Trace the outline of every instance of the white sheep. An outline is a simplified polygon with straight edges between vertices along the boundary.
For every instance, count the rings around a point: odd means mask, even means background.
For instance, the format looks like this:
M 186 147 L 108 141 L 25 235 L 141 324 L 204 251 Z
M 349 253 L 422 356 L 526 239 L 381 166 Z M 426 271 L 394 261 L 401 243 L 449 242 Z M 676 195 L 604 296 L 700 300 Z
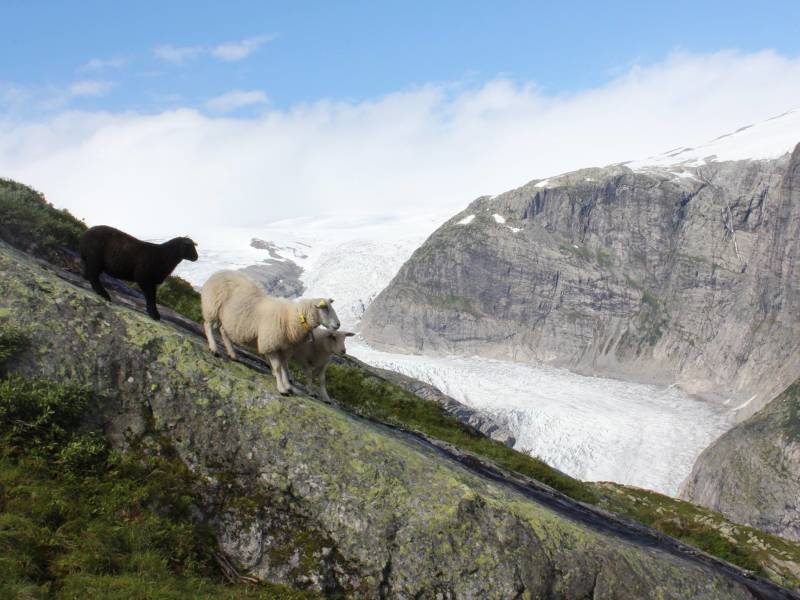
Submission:
M 305 372 L 308 387 L 312 390 L 315 377 L 319 379 L 319 393 L 321 398 L 327 402 L 331 402 L 327 392 L 325 374 L 330 358 L 333 354 L 340 356 L 346 354 L 345 341 L 346 337 L 355 336 L 353 332 L 329 331 L 318 331 L 313 334 L 312 340 L 296 345 L 291 351 L 290 355 Z
M 276 379 L 278 390 L 281 394 L 289 394 L 293 392 L 288 373 L 288 354 L 292 347 L 303 342 L 315 328 L 321 325 L 334 330 L 339 328 L 340 322 L 332 306 L 333 300 L 321 298 L 293 301 L 268 296 L 262 288 L 247 276 L 235 271 L 219 271 L 210 277 L 201 290 L 201 301 L 205 332 L 210 350 L 218 354 L 212 327 L 218 327 L 228 355 L 235 360 L 236 356 L 232 343 L 253 347 L 266 358 Z

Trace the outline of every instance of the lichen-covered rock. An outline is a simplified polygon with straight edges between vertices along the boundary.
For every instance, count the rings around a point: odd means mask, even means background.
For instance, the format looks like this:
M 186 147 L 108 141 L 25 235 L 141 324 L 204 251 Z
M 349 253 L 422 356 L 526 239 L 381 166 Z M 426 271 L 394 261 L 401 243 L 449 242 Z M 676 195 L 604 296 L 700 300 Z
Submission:
M 705 166 L 634 171 L 622 166 L 583 170 L 528 184 L 498 196 L 479 198 L 441 227 L 412 255 L 391 283 L 369 307 L 362 323 L 362 335 L 376 347 L 431 353 L 463 353 L 518 360 L 536 359 L 584 373 L 683 386 L 687 391 L 740 408 L 737 414 L 743 421 L 792 383 L 800 371 L 800 148 L 793 154 L 774 160 L 709 163 Z
M 719 438 L 698 457 L 692 472 L 683 485 L 679 495 L 684 498 L 722 513 L 733 521 L 750 525 L 795 540 L 800 540 L 800 380 L 763 409 Z
M 119 304 L 111 304 L 66 282 L 19 253 L 0 245 L 0 316 L 15 320 L 30 331 L 31 345 L 10 366 L 21 374 L 82 382 L 92 387 L 103 400 L 95 417 L 118 448 L 156 436 L 165 441 L 190 468 L 207 482 L 207 497 L 198 501 L 200 516 L 215 527 L 221 547 L 243 572 L 271 580 L 319 589 L 332 596 L 418 598 L 658 598 L 731 599 L 756 597 L 746 586 L 703 563 L 575 522 L 523 495 L 510 485 L 482 477 L 412 438 L 305 397 L 280 397 L 269 377 L 242 364 L 210 355 L 202 339 L 165 322 L 157 323 Z

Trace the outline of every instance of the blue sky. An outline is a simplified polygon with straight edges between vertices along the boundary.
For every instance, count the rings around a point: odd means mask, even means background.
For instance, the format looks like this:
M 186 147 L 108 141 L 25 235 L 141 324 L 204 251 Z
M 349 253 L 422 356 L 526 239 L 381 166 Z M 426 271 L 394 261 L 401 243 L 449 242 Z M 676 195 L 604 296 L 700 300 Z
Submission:
M 36 101 L 21 102 L 16 108 L 29 114 L 39 109 L 60 109 L 66 105 L 82 109 L 155 111 L 180 105 L 208 108 L 206 102 L 233 90 L 255 92 L 244 111 L 263 108 L 265 96 L 274 109 L 325 99 L 357 101 L 433 82 L 474 86 L 502 75 L 517 82 L 532 82 L 545 94 L 569 93 L 599 85 L 635 64 L 650 64 L 677 50 L 697 54 L 729 49 L 745 52 L 768 49 L 790 56 L 800 55 L 800 2 L 643 2 L 630 2 L 216 2 L 3 2 L 4 28 L 0 41 L 0 82 L 31 90 Z M 223 44 L 251 41 L 253 51 L 235 60 L 215 57 L 212 50 Z M 158 57 L 156 48 L 186 49 L 186 58 L 178 64 Z M 38 101 L 65 90 L 65 97 L 41 106 Z
M 697 144 L 800 106 L 800 2 L 583 2 L 577 3 L 463 2 L 49 2 L 0 0 L 4 25 L 0 43 L 0 176 L 25 182 L 92 224 L 108 222 L 139 235 L 167 235 L 190 214 L 194 230 L 224 226 L 258 226 L 281 219 L 345 214 L 375 216 L 426 211 L 453 215 L 478 195 L 499 193 L 533 180 L 580 168 L 645 158 L 677 146 Z

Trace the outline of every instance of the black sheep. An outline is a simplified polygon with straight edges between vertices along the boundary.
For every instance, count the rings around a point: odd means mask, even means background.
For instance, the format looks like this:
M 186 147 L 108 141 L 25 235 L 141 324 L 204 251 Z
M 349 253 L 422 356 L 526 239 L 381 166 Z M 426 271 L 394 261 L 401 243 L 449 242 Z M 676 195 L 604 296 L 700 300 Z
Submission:
M 110 300 L 110 296 L 99 280 L 102 272 L 123 280 L 136 282 L 144 294 L 147 304 L 147 312 L 155 321 L 160 319 L 156 304 L 156 289 L 172 272 L 183 259 L 196 261 L 198 257 L 194 241 L 187 237 L 177 237 L 161 244 L 142 241 L 110 226 L 95 226 L 85 232 L 80 243 L 80 252 L 84 267 L 84 276 L 101 297 Z

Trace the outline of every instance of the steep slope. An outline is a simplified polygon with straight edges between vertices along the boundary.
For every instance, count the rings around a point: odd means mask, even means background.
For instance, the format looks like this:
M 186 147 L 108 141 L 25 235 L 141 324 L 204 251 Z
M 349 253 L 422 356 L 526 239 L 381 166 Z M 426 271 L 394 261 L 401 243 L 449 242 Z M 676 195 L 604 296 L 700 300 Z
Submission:
M 167 323 L 157 323 L 119 304 L 108 304 L 6 246 L 0 244 L 0 316 L 25 328 L 31 340 L 28 349 L 10 364 L 16 373 L 86 384 L 103 399 L 93 419 L 119 449 L 160 441 L 208 484 L 207 499 L 197 506 L 198 518 L 204 518 L 215 531 L 221 548 L 243 572 L 259 577 L 356 597 L 449 597 L 680 598 L 790 598 L 789 594 L 665 539 L 542 489 L 536 493 L 524 482 L 486 467 L 474 468 L 468 456 L 461 463 L 437 447 L 306 398 L 280 398 L 271 380 L 253 369 L 211 355 L 201 340 Z
M 681 496 L 693 502 L 719 511 L 736 522 L 745 523 L 794 540 L 800 540 L 800 382 L 795 382 L 776 399 L 749 419 L 727 432 L 702 453 L 681 491 Z
M 794 112 L 694 151 L 687 149 L 636 164 L 587 169 L 531 183 L 495 197 L 480 197 L 438 229 L 412 256 L 367 311 L 361 329 L 366 340 L 380 348 L 429 353 L 455 353 L 521 360 L 539 360 L 587 374 L 601 374 L 636 381 L 678 384 L 686 390 L 734 408 L 740 420 L 752 414 L 793 381 L 800 370 L 800 300 L 797 255 L 800 238 L 800 151 L 785 146 L 787 137 L 800 142 L 800 112 Z M 712 153 L 718 145 L 721 157 L 734 157 L 758 147 L 756 140 L 775 131 L 784 132 L 756 154 L 782 157 L 718 162 Z

